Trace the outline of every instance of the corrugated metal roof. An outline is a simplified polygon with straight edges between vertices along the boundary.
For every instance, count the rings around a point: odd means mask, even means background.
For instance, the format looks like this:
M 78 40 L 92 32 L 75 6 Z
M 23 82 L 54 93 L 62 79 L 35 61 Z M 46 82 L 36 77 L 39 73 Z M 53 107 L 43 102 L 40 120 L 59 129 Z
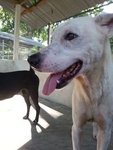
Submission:
M 31 28 L 35 28 L 39 29 L 39 28 L 44 26 L 48 24 L 49 23 L 53 23 L 61 20 L 66 19 L 79 13 L 83 10 L 90 8 L 105 1 L 106 0 L 0 0 L 0 5 L 1 5 L 5 8 L 13 12 L 14 14 L 15 9 L 15 5 L 17 4 L 21 4 L 22 8 L 21 19 L 31 26 Z

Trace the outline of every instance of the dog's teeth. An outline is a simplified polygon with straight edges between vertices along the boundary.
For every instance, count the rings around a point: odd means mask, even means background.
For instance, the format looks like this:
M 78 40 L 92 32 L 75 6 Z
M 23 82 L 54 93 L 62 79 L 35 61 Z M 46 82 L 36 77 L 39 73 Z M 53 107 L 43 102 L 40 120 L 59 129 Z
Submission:
M 60 82 L 58 79 L 57 81 L 58 85 Z
M 77 66 L 75 65 L 71 67 L 73 68 L 71 69 L 73 69 Z
M 80 64 L 78 62 L 77 68 L 81 67 L 80 66 Z
M 62 77 L 65 77 L 65 74 L 63 74 Z
M 60 79 L 58 81 L 57 79 L 57 84 L 61 84 L 64 83 L 72 78 L 76 75 L 79 70 L 81 66 L 82 65 L 78 62 L 74 64 L 70 67 L 65 70 L 62 75 Z
M 70 70 L 71 73 L 74 69 L 74 68 L 73 66 Z
M 70 74 L 70 71 L 69 71 L 65 74 L 68 75 Z

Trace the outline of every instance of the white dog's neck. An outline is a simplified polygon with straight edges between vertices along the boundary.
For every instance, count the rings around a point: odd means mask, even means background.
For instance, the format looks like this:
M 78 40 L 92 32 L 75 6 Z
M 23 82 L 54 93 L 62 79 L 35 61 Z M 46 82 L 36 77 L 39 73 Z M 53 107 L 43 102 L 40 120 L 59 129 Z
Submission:
M 104 52 L 103 55 L 98 62 L 95 63 L 95 65 L 93 65 L 92 69 L 85 74 L 90 82 L 90 80 L 92 80 L 91 82 L 93 81 L 98 83 L 98 82 L 102 80 L 103 76 L 104 78 L 109 76 L 110 79 L 110 75 L 112 77 L 111 73 L 112 74 L 113 74 L 112 67 L 113 69 L 112 57 L 110 45 L 108 41 L 107 41 L 105 45 L 105 49 L 102 51 Z M 103 82 L 102 84 L 104 84 Z
M 100 99 L 100 96 L 101 98 L 104 92 L 104 95 L 106 91 L 109 91 L 105 89 L 108 88 L 113 89 L 113 84 L 109 83 L 112 81 L 111 79 L 113 75 L 113 66 L 111 52 L 110 45 L 108 41 L 105 45 L 105 49 L 104 54 L 103 52 L 104 57 L 101 57 L 103 58 L 98 61 L 100 62 L 96 62 L 92 69 L 84 74 L 77 78 L 77 81 L 78 79 L 80 84 L 81 82 L 81 88 L 82 86 L 84 90 L 85 89 L 87 88 L 84 88 L 84 86 L 89 86 L 88 91 L 86 91 L 89 98 L 89 100 L 91 96 L 92 100 L 90 101 Z M 111 85 L 112 85 L 112 87 L 108 87 Z M 92 93 L 96 93 L 95 95 Z M 104 78 L 105 80 L 102 79 Z M 108 94 L 107 92 L 106 95 Z M 84 83 L 83 81 L 84 79 Z M 107 83 L 107 87 L 106 85 Z

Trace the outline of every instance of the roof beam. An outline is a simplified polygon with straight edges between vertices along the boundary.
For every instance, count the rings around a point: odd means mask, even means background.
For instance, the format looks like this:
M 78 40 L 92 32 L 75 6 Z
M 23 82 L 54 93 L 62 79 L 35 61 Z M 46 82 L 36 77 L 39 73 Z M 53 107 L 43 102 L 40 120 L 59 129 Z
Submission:
M 21 4 L 21 5 L 25 3 L 25 2 L 29 0 L 19 0 L 19 4 Z
M 36 7 L 40 7 L 40 6 L 45 4 L 47 1 L 48 0 L 39 0 L 36 4 L 29 8 L 26 8 L 26 9 L 22 11 L 21 15 L 26 15 L 24 14 L 31 13 Z

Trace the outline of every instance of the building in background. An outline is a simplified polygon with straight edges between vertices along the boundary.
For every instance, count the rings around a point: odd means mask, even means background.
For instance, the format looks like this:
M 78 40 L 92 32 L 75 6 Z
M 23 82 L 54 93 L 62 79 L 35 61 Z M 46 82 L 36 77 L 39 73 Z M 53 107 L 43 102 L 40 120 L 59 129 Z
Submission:
M 42 46 L 41 42 L 39 41 L 35 41 L 35 40 L 23 37 L 20 37 L 19 40 L 19 57 L 20 61 L 22 59 L 26 59 L 28 56 L 29 55 L 38 51 Z M 4 32 L 0 32 L 0 59 L 13 59 L 13 47 L 14 35 L 9 33 Z

